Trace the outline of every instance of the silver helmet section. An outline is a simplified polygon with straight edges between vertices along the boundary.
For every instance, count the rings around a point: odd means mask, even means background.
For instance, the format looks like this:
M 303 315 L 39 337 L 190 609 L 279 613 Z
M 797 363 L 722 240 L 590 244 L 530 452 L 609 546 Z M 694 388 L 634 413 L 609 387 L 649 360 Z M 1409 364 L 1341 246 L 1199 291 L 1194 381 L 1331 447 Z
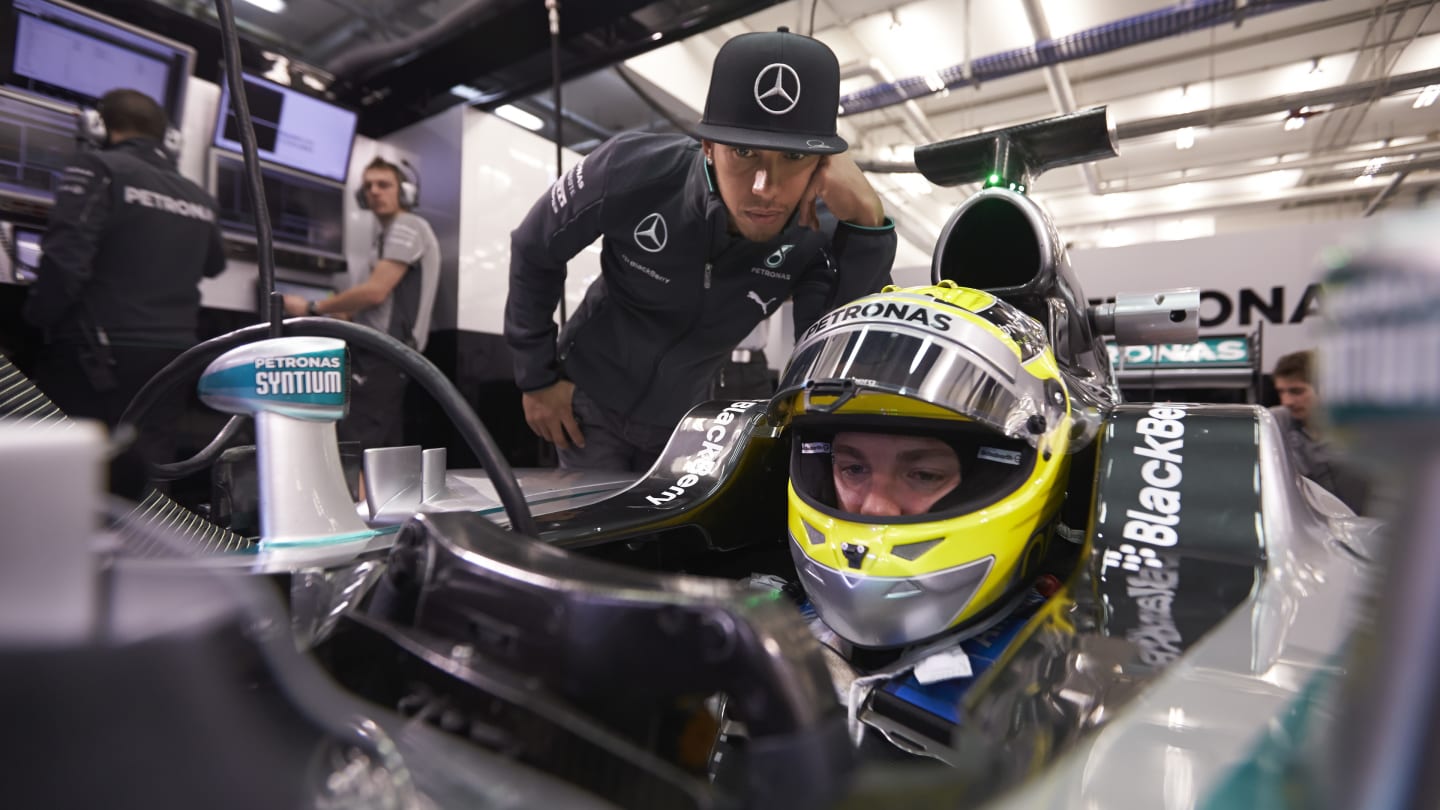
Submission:
M 780 381 L 775 401 L 780 402 L 799 394 L 799 413 L 823 413 L 840 407 L 858 396 L 891 394 L 933 405 L 990 427 L 1005 436 L 1031 443 L 1065 416 L 1067 402 L 1063 388 L 1023 372 L 1022 367 L 1046 348 L 1040 324 L 997 298 L 982 314 L 1021 348 L 1019 355 L 994 333 L 972 320 L 970 314 L 922 293 L 889 292 L 860 299 L 826 316 L 803 335 Z

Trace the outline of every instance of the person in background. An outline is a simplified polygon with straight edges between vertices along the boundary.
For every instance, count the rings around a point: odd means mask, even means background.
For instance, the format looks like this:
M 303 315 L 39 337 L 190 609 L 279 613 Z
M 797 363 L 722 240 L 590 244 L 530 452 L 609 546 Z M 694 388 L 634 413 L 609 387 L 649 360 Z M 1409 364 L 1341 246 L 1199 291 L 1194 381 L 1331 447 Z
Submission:
M 1307 350 L 1283 355 L 1276 364 L 1271 375 L 1281 404 L 1270 409 L 1280 426 L 1288 451 L 1299 472 L 1336 496 L 1358 514 L 1362 512 L 1368 495 L 1368 481 L 1351 466 L 1337 456 L 1319 422 L 1320 405 L 1314 382 L 1314 360 L 1312 351 Z
M 550 187 L 513 233 L 504 333 L 513 354 L 527 422 L 536 434 L 557 446 L 561 467 L 642 471 L 652 464 L 683 415 L 706 396 L 719 365 L 747 334 L 787 299 L 793 299 L 797 335 L 835 304 L 878 290 L 887 283 L 897 244 L 892 221 L 836 131 L 839 87 L 839 62 L 823 42 L 782 30 L 741 35 L 726 42 L 715 59 L 698 141 L 684 135 L 622 134 L 601 145 Z M 553 317 L 564 286 L 567 260 L 601 237 L 601 275 L 558 337 Z
M 113 430 L 133 396 L 153 375 L 196 342 L 201 278 L 217 276 L 226 266 L 214 198 L 177 170 L 175 157 L 162 148 L 169 122 L 157 102 L 134 89 L 114 89 L 104 94 L 96 106 L 105 131 L 101 149 L 79 152 L 60 176 L 42 247 L 39 276 L 28 291 L 23 313 L 27 321 L 43 330 L 46 339 L 33 367 L 36 385 L 70 417 L 99 419 Z M 172 398 L 152 412 L 157 429 L 142 432 L 138 457 L 155 464 L 172 460 L 174 425 L 184 407 L 184 399 Z M 112 480 L 112 489 L 134 496 L 144 484 L 143 469 L 111 470 L 128 481 Z
M 363 171 L 360 198 L 376 219 L 376 233 L 368 263 L 351 271 L 349 287 L 336 295 L 315 302 L 291 293 L 283 296 L 286 316 L 322 315 L 346 318 L 394 337 L 421 352 L 427 343 L 439 276 L 440 248 L 430 223 L 413 212 L 417 191 L 398 166 L 378 156 Z M 339 440 L 357 442 L 362 449 L 403 445 L 403 402 L 408 379 L 402 371 L 378 355 L 350 347 L 351 403 L 349 412 L 336 428 Z

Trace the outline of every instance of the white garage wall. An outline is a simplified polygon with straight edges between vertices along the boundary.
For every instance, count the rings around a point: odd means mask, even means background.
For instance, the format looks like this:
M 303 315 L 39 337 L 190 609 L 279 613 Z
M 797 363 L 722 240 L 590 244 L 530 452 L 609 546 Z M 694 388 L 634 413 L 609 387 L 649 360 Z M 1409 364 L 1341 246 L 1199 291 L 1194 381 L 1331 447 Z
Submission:
M 1321 275 L 1324 251 L 1344 244 L 1374 224 L 1370 219 L 1287 226 L 1178 241 L 1165 241 L 1111 248 L 1075 249 L 1070 256 L 1086 296 L 1095 299 L 1123 292 L 1140 292 L 1190 286 L 1202 289 L 1201 321 L 1203 334 L 1250 333 L 1263 321 L 1263 370 L 1268 371 L 1284 353 L 1315 347 L 1318 341 L 1318 305 L 1323 296 L 1316 286 Z
M 502 333 L 504 304 L 507 297 L 511 231 L 521 222 L 531 206 L 545 194 L 555 175 L 555 144 L 489 113 L 465 108 L 462 123 L 459 219 L 462 224 L 459 238 L 456 327 L 462 330 L 491 334 Z M 598 245 L 592 245 L 570 261 L 566 289 L 569 312 L 573 312 L 583 297 L 585 288 L 600 272 Z M 568 150 L 563 155 L 567 171 L 580 157 Z

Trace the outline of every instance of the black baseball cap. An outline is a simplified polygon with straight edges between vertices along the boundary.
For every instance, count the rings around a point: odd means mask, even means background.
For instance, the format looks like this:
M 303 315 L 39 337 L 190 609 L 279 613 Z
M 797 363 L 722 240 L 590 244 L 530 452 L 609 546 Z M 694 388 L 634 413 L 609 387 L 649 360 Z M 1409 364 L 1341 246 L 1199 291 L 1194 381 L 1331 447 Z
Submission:
M 839 63 L 833 52 L 819 40 L 789 32 L 783 26 L 776 31 L 744 34 L 728 40 L 721 48 L 714 62 L 703 118 L 695 130 L 700 137 L 724 144 L 789 152 L 832 154 L 848 150 L 848 143 L 837 134 L 836 124 L 839 102 Z

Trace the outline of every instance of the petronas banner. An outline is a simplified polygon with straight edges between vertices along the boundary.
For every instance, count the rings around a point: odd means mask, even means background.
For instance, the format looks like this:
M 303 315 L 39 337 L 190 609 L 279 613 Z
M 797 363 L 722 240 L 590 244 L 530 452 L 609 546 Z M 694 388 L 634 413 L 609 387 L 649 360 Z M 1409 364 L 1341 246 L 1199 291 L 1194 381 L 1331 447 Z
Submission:
M 1198 342 L 1191 344 L 1164 344 L 1127 346 L 1121 347 L 1107 340 L 1107 347 L 1112 365 L 1117 371 L 1129 369 L 1207 367 L 1246 367 L 1254 363 L 1248 337 L 1240 334 L 1202 337 Z

